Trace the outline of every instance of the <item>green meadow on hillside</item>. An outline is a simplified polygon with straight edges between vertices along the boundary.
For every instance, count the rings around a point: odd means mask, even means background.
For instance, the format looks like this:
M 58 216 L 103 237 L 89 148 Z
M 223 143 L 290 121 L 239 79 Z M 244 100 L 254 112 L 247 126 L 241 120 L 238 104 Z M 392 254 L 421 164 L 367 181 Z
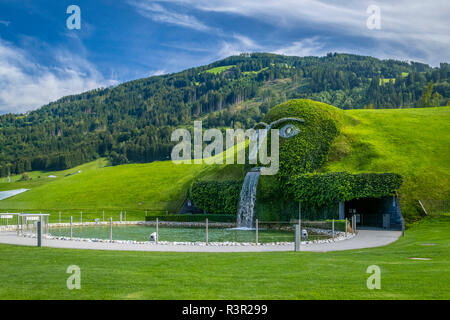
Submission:
M 32 190 L 11 198 L 0 201 L 0 211 L 38 211 L 54 213 L 60 210 L 66 215 L 84 211 L 86 219 L 98 218 L 101 211 L 105 210 L 107 215 L 116 214 L 122 210 L 127 210 L 130 219 L 142 219 L 145 209 L 151 214 L 160 214 L 165 211 L 176 212 L 184 200 L 189 186 L 194 179 L 217 180 L 231 180 L 242 179 L 244 174 L 242 166 L 232 165 L 176 165 L 169 161 L 115 166 L 105 166 L 107 162 L 102 159 L 60 172 L 30 172 L 31 181 L 18 181 L 20 176 L 12 177 L 12 183 L 7 183 L 6 178 L 0 179 L 0 191 L 23 188 L 28 188 Z M 403 212 L 412 221 L 421 214 L 416 207 L 417 200 L 442 199 L 450 199 L 450 164 L 448 160 L 450 141 L 450 106 L 437 108 L 369 110 L 356 110 L 342 111 L 346 116 L 341 119 L 341 134 L 334 143 L 327 163 L 321 170 L 325 172 L 338 171 L 348 171 L 353 173 L 368 172 L 394 172 L 403 175 L 404 182 L 400 190 L 400 196 Z M 65 176 L 80 170 L 78 174 Z M 48 178 L 52 174 L 58 178 Z
M 227 65 L 229 66 L 225 66 L 215 67 L 207 70 L 204 72 L 215 74 L 213 75 L 219 74 L 235 66 L 236 65 Z

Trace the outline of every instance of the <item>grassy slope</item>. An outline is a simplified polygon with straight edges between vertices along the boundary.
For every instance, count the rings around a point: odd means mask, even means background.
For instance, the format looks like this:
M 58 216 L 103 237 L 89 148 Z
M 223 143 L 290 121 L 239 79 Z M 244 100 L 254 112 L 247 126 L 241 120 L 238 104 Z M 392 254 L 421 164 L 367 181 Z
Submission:
M 0 265 L 2 269 L 0 276 L 0 299 L 450 299 L 450 274 L 448 266 L 450 262 L 449 236 L 450 232 L 450 215 L 433 218 L 427 218 L 416 224 L 406 232 L 406 236 L 395 243 L 385 247 L 326 253 L 230 253 L 226 254 L 208 253 L 167 253 L 96 251 L 59 249 L 0 245 Z M 77 264 L 81 269 L 81 290 L 71 290 L 66 289 L 67 266 Z M 374 264 L 381 268 L 381 290 L 370 290 L 366 288 L 367 267 Z M 431 261 L 413 261 L 411 257 L 431 258 Z M 422 244 L 436 244 L 430 247 Z
M 53 173 L 59 177 L 55 179 L 44 178 L 36 179 L 37 173 L 33 173 L 34 178 L 29 182 L 1 183 L 1 189 L 24 187 L 32 190 L 14 197 L 0 201 L 0 209 L 19 209 L 27 211 L 41 211 L 62 210 L 64 214 L 68 211 L 88 211 L 94 209 L 99 209 L 108 211 L 127 210 L 129 214 L 134 211 L 140 211 L 142 220 L 142 212 L 146 210 L 164 210 L 175 211 L 184 199 L 185 193 L 189 184 L 196 176 L 209 171 L 212 167 L 197 165 L 175 165 L 170 161 L 145 164 L 132 164 L 113 167 L 104 167 L 96 164 L 97 162 L 89 163 L 67 171 L 74 172 L 81 169 L 81 173 L 72 176 L 64 177 L 63 172 Z M 46 178 L 49 173 L 45 173 Z
M 27 188 L 31 189 L 47 184 L 47 183 L 57 181 L 65 178 L 65 176 L 72 174 L 80 170 L 83 172 L 93 170 L 104 167 L 109 163 L 104 159 L 99 159 L 67 170 L 59 171 L 33 171 L 27 173 L 31 180 L 27 181 L 21 181 L 22 176 L 20 175 L 11 176 L 11 183 L 7 183 L 7 177 L 0 178 L 0 191 L 22 188 Z M 55 178 L 47 178 L 51 175 L 57 176 Z
M 424 200 L 431 199 L 450 199 L 450 163 L 449 159 L 450 149 L 450 107 L 445 107 L 436 108 L 379 110 L 352 110 L 345 112 L 356 120 L 350 121 L 342 128 L 342 134 L 336 141 L 330 154 L 329 161 L 323 171 L 376 172 L 396 172 L 404 175 L 404 183 L 400 190 L 403 211 L 411 217 L 418 213 L 414 207 L 418 199 Z
M 58 212 L 62 211 L 62 220 L 67 222 L 72 214 L 77 222 L 83 211 L 83 221 L 92 221 L 96 218 L 100 218 L 104 210 L 106 218 L 112 216 L 116 221 L 119 217 L 120 211 L 127 211 L 127 220 L 143 220 L 146 212 L 150 215 L 168 212 L 173 213 L 177 212 L 184 200 L 189 186 L 194 179 L 218 180 L 223 179 L 240 179 L 243 175 L 243 165 L 230 166 L 222 165 L 205 165 L 175 164 L 170 161 L 157 162 L 142 164 L 130 164 L 110 167 L 103 158 L 65 171 L 49 172 L 38 171 L 29 173 L 31 181 L 20 181 L 21 176 L 13 176 L 9 184 L 6 178 L 0 179 L 0 191 L 23 188 L 27 188 L 31 190 L 13 197 L 0 201 L 0 211 L 19 212 L 43 212 L 51 214 L 51 220 L 58 219 Z M 82 170 L 78 174 L 67 176 L 66 175 Z M 47 178 L 53 174 L 58 178 Z

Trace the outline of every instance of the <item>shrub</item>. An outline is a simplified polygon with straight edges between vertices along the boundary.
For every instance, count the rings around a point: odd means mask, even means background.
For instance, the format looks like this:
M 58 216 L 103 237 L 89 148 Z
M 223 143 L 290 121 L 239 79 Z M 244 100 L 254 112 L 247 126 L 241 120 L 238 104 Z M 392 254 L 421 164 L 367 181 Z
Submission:
M 336 173 L 316 174 L 304 174 L 295 176 L 289 179 L 286 184 L 287 188 L 287 196 L 292 196 L 295 200 L 317 207 L 333 205 L 340 201 L 348 201 L 357 198 L 362 198 L 371 197 L 378 198 L 386 196 L 395 195 L 397 190 L 401 187 L 402 177 L 394 173 L 374 173 L 352 174 L 345 172 L 334 172 Z
M 240 191 L 242 187 L 242 181 L 231 180 L 233 181 L 197 181 L 192 184 L 189 193 L 189 198 L 192 200 L 195 207 L 203 209 L 208 213 L 225 214 L 236 214 L 239 200 Z
M 236 215 L 226 214 L 172 214 L 174 215 L 169 215 L 149 216 L 145 217 L 146 221 L 155 221 L 157 217 L 160 221 L 183 222 L 204 222 L 207 217 L 209 222 L 236 222 Z
M 23 173 L 19 181 L 27 181 L 31 180 L 31 179 L 28 174 L 29 173 L 24 172 L 26 173 Z

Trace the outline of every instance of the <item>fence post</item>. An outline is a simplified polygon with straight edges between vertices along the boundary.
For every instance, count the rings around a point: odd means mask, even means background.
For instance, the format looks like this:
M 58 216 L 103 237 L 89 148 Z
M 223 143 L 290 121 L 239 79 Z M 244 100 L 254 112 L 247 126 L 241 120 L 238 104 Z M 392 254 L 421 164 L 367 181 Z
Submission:
M 258 219 L 257 218 L 255 222 L 256 232 L 256 245 L 258 245 L 259 241 L 258 237 L 259 223 Z
M 206 223 L 205 221 L 206 229 L 206 245 L 208 245 L 208 240 L 209 236 L 208 231 L 208 218 L 206 218 Z
M 127 221 L 127 214 L 125 210 L 125 213 L 124 220 Z
M 301 225 L 301 203 L 299 200 L 299 209 L 298 224 L 300 239 L 298 245 L 298 251 L 300 251 L 301 237 L 302 232 Z
M 122 210 L 120 213 L 120 222 L 122 222 Z
M 110 241 L 112 241 L 112 232 L 113 222 L 112 217 L 110 217 Z
M 80 213 L 80 223 L 82 223 L 82 210 Z
M 299 252 L 300 250 L 301 240 L 302 230 L 301 223 L 301 219 L 300 219 L 298 224 L 299 232 Z
M 332 219 L 332 236 L 333 240 L 335 236 L 335 221 L 336 220 Z
M 20 230 L 19 232 L 20 228 L 19 226 L 20 224 L 20 216 L 21 215 L 17 214 L 17 233 L 18 237 L 20 234 Z
M 347 239 L 347 230 L 348 218 L 345 218 L 345 236 Z
M 59 224 L 61 224 L 61 211 L 59 211 Z
M 295 237 L 295 246 L 294 251 L 300 251 L 300 229 L 298 224 L 296 224 L 294 225 Z
M 160 219 L 156 218 L 156 244 L 158 244 L 159 238 L 159 220 Z
M 70 237 L 71 241 L 73 237 L 72 222 L 73 224 L 73 218 L 71 215 L 70 220 Z
M 42 239 L 42 216 L 41 216 L 39 221 L 37 223 L 37 246 L 40 247 L 41 247 Z
M 403 216 L 401 216 L 402 233 L 403 238 L 405 235 L 405 225 Z

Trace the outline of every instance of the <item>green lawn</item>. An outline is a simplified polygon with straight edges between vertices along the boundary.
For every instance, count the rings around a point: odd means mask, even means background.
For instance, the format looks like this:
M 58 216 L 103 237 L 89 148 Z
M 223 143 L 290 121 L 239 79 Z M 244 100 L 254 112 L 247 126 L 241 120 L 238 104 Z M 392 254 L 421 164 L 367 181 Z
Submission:
M 0 299 L 7 299 L 450 299 L 450 247 L 450 214 L 424 219 L 407 230 L 405 237 L 387 247 L 326 253 L 179 253 L 122 252 L 57 249 L 0 245 Z M 81 290 L 68 290 L 65 285 L 68 276 L 65 272 L 68 266 L 74 264 L 81 268 Z M 378 265 L 381 269 L 381 290 L 369 290 L 366 286 L 367 275 L 366 270 L 369 265 Z M 427 261 L 410 260 L 410 257 L 431 258 Z

